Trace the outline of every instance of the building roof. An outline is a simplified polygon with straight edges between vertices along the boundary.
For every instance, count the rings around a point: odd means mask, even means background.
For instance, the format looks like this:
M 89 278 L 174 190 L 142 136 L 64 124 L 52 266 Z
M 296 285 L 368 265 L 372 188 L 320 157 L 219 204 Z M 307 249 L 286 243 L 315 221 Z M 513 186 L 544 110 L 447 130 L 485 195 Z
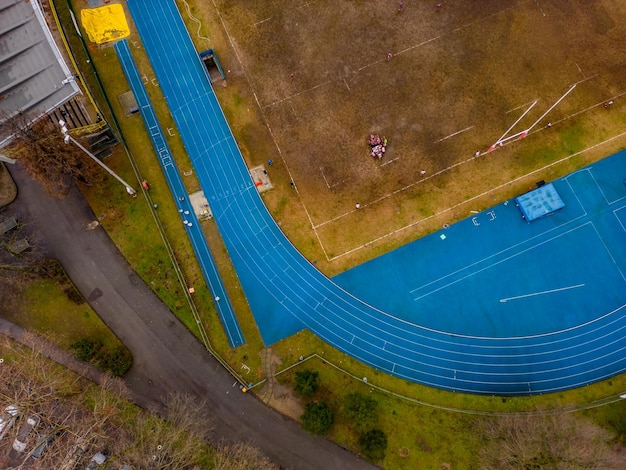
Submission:
M 0 0 L 0 148 L 8 139 L 9 135 L 3 123 L 22 111 L 29 116 L 38 117 L 53 110 L 81 91 L 74 81 L 74 75 L 66 64 L 47 26 L 39 0 Z

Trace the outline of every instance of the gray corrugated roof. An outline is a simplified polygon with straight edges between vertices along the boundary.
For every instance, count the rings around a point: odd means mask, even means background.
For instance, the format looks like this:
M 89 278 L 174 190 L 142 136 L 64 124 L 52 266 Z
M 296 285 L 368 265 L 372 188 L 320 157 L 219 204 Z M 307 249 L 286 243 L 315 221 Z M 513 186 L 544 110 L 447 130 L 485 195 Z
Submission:
M 3 129 L 2 122 L 22 111 L 33 117 L 49 112 L 81 91 L 73 80 L 65 80 L 73 75 L 65 63 L 48 29 L 40 6 L 37 0 L 0 0 L 0 147 L 7 136 Z

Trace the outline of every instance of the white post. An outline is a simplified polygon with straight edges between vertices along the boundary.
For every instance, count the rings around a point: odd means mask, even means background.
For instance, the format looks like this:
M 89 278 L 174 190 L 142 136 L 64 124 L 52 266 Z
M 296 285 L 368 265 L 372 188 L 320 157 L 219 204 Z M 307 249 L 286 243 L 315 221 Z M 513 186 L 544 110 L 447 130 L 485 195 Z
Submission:
M 564 95 L 560 98 L 534 123 L 527 129 L 527 132 L 531 132 L 529 131 L 534 127 L 553 109 L 564 99 L 573 91 L 577 84 L 573 84 Z
M 99 159 L 89 151 L 71 136 L 67 127 L 65 121 L 61 120 L 58 122 L 64 137 L 64 141 L 67 145 L 70 141 L 73 143 L 117 180 L 124 185 L 126 190 L 128 194 L 134 197 L 137 197 L 137 192 L 117 174 Z

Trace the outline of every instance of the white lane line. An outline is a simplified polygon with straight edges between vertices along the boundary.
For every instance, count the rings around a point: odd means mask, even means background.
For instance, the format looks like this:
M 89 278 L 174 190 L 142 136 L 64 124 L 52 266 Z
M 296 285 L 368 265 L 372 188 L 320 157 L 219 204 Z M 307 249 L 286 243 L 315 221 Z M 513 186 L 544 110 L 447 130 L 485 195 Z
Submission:
M 580 284 L 572 286 L 549 290 L 533 293 L 517 296 L 501 299 L 500 300 L 501 303 L 506 303 L 507 301 L 514 300 L 531 297 L 541 295 L 557 292 L 578 288 L 585 286 L 585 284 Z

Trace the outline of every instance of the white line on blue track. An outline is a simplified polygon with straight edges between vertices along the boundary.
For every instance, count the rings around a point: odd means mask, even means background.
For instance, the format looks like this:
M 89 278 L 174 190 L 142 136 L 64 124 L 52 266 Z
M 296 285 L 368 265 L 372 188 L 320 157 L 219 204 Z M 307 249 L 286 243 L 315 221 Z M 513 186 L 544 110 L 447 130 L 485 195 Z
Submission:
M 511 300 L 515 300 L 525 298 L 552 293 L 573 289 L 579 288 L 585 286 L 585 284 L 579 284 L 577 285 L 569 286 L 561 288 L 531 293 L 517 296 L 501 299 L 500 300 L 501 303 L 505 303 Z

